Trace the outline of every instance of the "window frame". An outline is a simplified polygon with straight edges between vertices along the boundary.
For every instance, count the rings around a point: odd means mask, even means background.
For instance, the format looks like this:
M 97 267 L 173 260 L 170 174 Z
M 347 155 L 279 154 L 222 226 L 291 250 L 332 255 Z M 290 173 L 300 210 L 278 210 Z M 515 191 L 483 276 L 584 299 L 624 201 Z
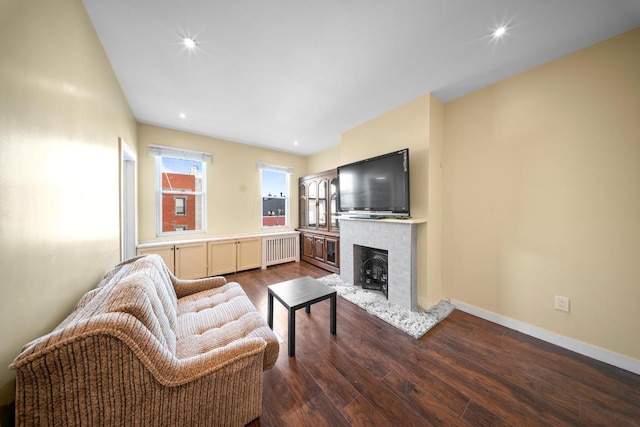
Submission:
M 260 182 L 260 190 L 259 194 L 260 198 L 260 226 L 262 230 L 267 230 L 290 227 L 291 219 L 290 207 L 291 191 L 291 179 L 293 172 L 293 168 L 284 166 L 281 166 L 264 163 L 258 163 Z M 264 182 L 263 175 L 265 171 L 285 174 L 285 179 L 286 193 L 284 197 L 285 204 L 284 215 L 285 220 L 283 225 L 264 225 L 264 205 L 265 197 L 269 197 L 263 195 L 263 186 Z
M 207 153 L 157 146 L 149 146 L 149 154 L 155 156 L 156 167 L 156 236 L 172 236 L 194 234 L 202 234 L 207 232 L 207 199 L 206 195 L 207 191 L 207 163 L 211 163 L 211 155 Z M 176 198 L 184 198 L 184 214 L 179 216 L 186 216 L 187 208 L 187 196 L 192 195 L 196 197 L 201 197 L 201 228 L 190 230 L 179 230 L 163 231 L 163 196 L 167 194 L 172 195 Z M 169 158 L 199 162 L 201 167 L 201 191 L 179 190 L 164 190 L 162 187 L 162 158 Z M 176 211 L 175 200 L 174 203 L 174 216 Z M 182 227 L 183 223 L 178 225 Z M 197 215 L 196 211 L 193 215 Z

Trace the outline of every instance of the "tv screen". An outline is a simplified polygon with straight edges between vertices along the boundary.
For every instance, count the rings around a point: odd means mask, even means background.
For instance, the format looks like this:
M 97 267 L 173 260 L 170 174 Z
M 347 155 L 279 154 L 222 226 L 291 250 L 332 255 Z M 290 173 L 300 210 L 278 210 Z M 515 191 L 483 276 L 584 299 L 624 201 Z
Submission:
M 404 149 L 398 151 L 338 167 L 339 187 L 338 208 L 340 212 L 369 216 L 410 216 L 409 169 L 409 149 Z

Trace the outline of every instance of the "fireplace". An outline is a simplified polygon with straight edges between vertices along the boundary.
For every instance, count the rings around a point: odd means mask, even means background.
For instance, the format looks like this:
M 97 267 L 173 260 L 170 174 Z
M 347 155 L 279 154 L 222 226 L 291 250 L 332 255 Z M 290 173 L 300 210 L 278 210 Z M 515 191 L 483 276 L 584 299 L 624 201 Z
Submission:
M 355 257 L 360 259 L 359 266 L 357 270 L 357 277 L 354 277 L 354 282 L 359 284 L 364 289 L 377 290 L 383 293 L 388 300 L 388 251 L 386 250 L 363 246 L 355 245 L 354 250 Z
M 362 253 L 361 246 L 387 252 L 387 266 L 385 291 L 388 301 L 411 310 L 415 309 L 417 302 L 417 227 L 421 222 L 410 219 L 396 219 L 373 220 L 365 219 L 345 218 L 341 221 L 340 238 L 340 248 L 341 260 L 340 275 L 343 281 L 356 285 L 360 285 L 360 267 L 362 260 Z M 370 282 L 381 281 L 381 273 L 376 280 L 373 277 L 373 268 L 371 268 L 371 278 Z M 383 283 L 373 283 L 381 288 Z

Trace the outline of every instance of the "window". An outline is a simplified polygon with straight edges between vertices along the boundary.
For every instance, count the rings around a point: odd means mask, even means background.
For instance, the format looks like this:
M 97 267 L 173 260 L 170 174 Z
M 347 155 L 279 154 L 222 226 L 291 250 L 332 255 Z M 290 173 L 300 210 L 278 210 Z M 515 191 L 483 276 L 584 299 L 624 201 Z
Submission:
M 186 215 L 186 200 L 188 200 L 184 197 L 175 197 L 175 215 Z
M 210 161 L 210 154 L 204 153 L 174 149 L 166 147 L 150 146 L 148 151 L 156 157 L 157 189 L 157 235 L 206 232 L 206 166 Z
M 261 163 L 258 165 L 261 175 L 262 220 L 262 227 L 284 227 L 289 225 L 289 184 L 292 168 L 272 165 Z

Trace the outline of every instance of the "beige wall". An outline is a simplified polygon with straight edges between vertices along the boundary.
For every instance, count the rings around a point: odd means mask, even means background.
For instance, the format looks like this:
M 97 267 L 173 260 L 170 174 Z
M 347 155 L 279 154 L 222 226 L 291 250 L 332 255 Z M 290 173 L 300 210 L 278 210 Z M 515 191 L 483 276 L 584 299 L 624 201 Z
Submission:
M 445 104 L 443 269 L 445 295 L 482 309 L 633 358 L 640 358 L 640 188 L 640 28 Z M 554 294 L 571 298 L 571 312 L 567 314 L 554 309 Z
M 398 149 L 409 148 L 410 160 L 411 214 L 415 217 L 426 217 L 428 208 L 427 192 L 428 176 L 428 152 L 429 132 L 428 123 L 430 107 L 430 96 L 426 95 L 344 132 L 341 136 L 341 154 L 340 163 L 344 164 L 387 153 Z
M 148 155 L 148 145 L 159 145 L 212 153 L 213 161 L 207 168 L 207 233 L 191 234 L 180 237 L 189 239 L 216 236 L 246 234 L 285 230 L 282 228 L 261 230 L 261 213 L 260 173 L 257 167 L 258 162 L 293 167 L 294 171 L 290 183 L 291 199 L 290 214 L 290 226 L 286 230 L 295 229 L 298 225 L 297 183 L 299 177 L 306 174 L 308 161 L 305 157 L 173 130 L 147 125 L 140 124 L 138 128 L 139 227 L 138 236 L 140 241 L 175 240 L 176 236 L 156 237 L 156 172 L 155 157 Z
M 316 173 L 332 169 L 341 165 L 341 145 L 338 145 L 308 157 L 307 166 L 309 173 Z
M 133 150 L 136 146 L 136 124 L 89 19 L 80 0 L 62 0 L 51 2 L 28 0 L 4 0 L 0 9 L 0 195 L 0 270 L 2 274 L 0 289 L 0 405 L 13 399 L 13 372 L 7 368 L 25 343 L 49 331 L 67 315 L 83 293 L 95 286 L 106 270 L 119 261 L 119 168 L 118 137 L 122 137 Z
M 428 200 L 428 223 L 426 227 L 419 228 L 419 237 L 421 244 L 421 250 L 426 251 L 426 283 L 421 286 L 423 296 L 419 300 L 421 306 L 427 308 L 443 299 L 442 278 L 442 243 L 443 209 L 442 179 L 443 173 L 443 153 L 444 135 L 443 131 L 444 121 L 444 106 L 435 96 L 430 95 L 430 111 L 428 123 L 429 135 L 428 164 L 428 190 L 427 194 Z
M 441 182 L 439 167 L 442 150 L 442 121 L 443 105 L 432 95 L 426 95 L 344 132 L 341 136 L 341 144 L 326 151 L 309 157 L 309 172 L 317 172 L 352 162 L 387 153 L 398 149 L 409 148 L 410 158 L 411 211 L 412 217 L 425 218 L 429 215 L 429 202 L 432 198 L 436 204 L 435 210 L 440 209 L 441 199 L 439 190 L 433 189 L 430 196 L 430 162 L 437 162 L 438 168 L 435 185 Z M 418 304 L 426 309 L 441 299 L 440 270 L 440 222 L 441 214 L 437 214 L 435 226 L 438 232 L 430 233 L 431 224 L 418 226 Z M 433 286 L 427 287 L 428 271 L 432 273 Z M 430 159 L 430 143 L 435 144 L 435 155 Z M 435 261 L 439 264 L 431 268 L 428 263 Z M 427 249 L 430 244 L 433 248 L 430 253 Z M 430 241 L 432 237 L 437 240 Z

